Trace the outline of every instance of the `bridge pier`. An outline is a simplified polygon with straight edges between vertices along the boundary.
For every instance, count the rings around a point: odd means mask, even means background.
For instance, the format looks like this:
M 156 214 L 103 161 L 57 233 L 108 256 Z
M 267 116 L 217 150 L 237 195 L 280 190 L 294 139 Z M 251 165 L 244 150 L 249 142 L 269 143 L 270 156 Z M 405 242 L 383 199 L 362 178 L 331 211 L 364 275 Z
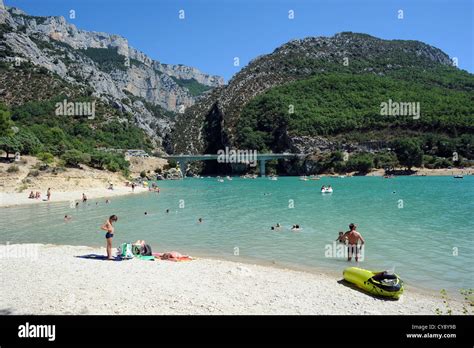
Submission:
M 265 170 L 266 170 L 265 165 L 266 160 L 265 159 L 261 159 L 259 160 L 260 170 L 260 175 L 261 177 L 265 177 L 266 173 Z
M 183 180 L 186 176 L 187 165 L 188 161 L 184 160 L 181 160 L 177 163 L 179 163 L 179 167 L 182 174 L 182 175 Z

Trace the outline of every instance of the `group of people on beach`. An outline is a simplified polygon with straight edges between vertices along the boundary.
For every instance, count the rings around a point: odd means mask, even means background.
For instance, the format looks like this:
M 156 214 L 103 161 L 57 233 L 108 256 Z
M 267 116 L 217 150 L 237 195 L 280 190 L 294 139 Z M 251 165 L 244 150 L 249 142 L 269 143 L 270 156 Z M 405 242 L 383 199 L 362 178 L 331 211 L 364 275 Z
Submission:
M 336 240 L 337 242 L 346 244 L 348 249 L 348 261 L 351 261 L 354 253 L 355 255 L 355 261 L 358 262 L 361 248 L 365 243 L 365 241 L 360 233 L 356 230 L 357 226 L 352 222 L 349 226 L 349 231 L 345 232 L 340 231 L 337 239 Z
M 41 192 L 37 191 L 35 192 L 31 191 L 28 197 L 30 199 L 41 199 Z M 50 201 L 51 197 L 51 189 L 49 188 L 48 187 L 46 195 L 47 197 L 47 201 Z

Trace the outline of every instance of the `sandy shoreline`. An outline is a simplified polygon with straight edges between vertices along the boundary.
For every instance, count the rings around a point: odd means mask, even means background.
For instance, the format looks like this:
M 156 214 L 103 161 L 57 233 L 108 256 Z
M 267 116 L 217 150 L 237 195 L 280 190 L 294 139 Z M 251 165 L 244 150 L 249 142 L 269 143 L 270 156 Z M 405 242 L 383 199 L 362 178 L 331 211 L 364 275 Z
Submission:
M 113 262 L 75 257 L 90 254 L 104 255 L 106 249 L 81 246 L 66 246 L 31 244 L 22 244 L 15 247 L 29 248 L 32 258 L 6 257 L 6 245 L 0 246 L 0 278 L 4 280 L 1 284 L 0 311 L 6 314 L 306 314 L 373 314 L 377 315 L 396 314 L 435 314 L 436 307 L 445 310 L 441 297 L 418 292 L 408 286 L 400 301 L 385 300 L 372 297 L 340 282 L 342 278 L 322 273 L 310 273 L 280 268 L 201 258 L 189 262 L 147 261 L 136 260 Z M 455 314 L 461 312 L 461 303 L 453 300 L 449 303 Z
M 131 187 L 126 187 L 124 186 L 120 187 L 116 186 L 113 191 L 105 188 L 91 188 L 86 190 L 74 191 L 66 191 L 58 192 L 52 191 L 51 199 L 49 202 L 42 199 L 29 199 L 27 192 L 18 193 L 10 192 L 0 192 L 0 207 L 6 207 L 19 205 L 52 203 L 57 202 L 77 202 L 82 200 L 82 192 L 86 194 L 88 199 L 103 198 L 109 198 L 118 196 L 148 192 L 149 189 L 138 186 L 135 187 L 135 191 L 133 193 Z

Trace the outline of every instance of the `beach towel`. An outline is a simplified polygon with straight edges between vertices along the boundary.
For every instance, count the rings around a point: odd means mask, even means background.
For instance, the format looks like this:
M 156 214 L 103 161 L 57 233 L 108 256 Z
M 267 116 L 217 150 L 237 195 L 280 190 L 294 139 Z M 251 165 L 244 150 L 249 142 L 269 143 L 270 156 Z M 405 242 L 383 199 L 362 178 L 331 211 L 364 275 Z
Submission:
M 138 259 L 148 261 L 154 261 L 155 259 L 155 257 L 151 255 L 136 255 L 135 257 Z
M 174 251 L 170 252 L 164 253 L 153 253 L 154 257 L 160 260 L 172 261 L 176 262 L 189 261 L 193 260 L 193 258 L 187 255 L 182 255 L 178 252 Z
M 108 259 L 106 255 L 90 254 L 86 255 L 84 255 L 76 256 L 74 257 L 80 258 L 98 260 L 107 260 L 108 262 Z M 122 261 L 127 260 L 129 259 L 125 259 L 118 256 L 117 256 L 113 258 L 113 261 Z

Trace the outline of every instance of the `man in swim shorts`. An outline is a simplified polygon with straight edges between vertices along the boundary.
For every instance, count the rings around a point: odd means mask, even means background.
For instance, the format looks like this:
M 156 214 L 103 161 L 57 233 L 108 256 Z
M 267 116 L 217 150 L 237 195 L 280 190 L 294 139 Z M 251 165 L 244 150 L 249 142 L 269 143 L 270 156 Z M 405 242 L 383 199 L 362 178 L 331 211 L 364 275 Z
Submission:
M 356 227 L 358 227 L 354 224 L 352 222 L 349 226 L 350 230 L 345 233 L 344 235 L 344 239 L 348 241 L 348 261 L 352 261 L 352 254 L 355 253 L 355 259 L 357 263 L 359 259 L 360 249 L 365 242 L 365 241 L 359 232 L 356 231 Z M 359 245 L 359 241 L 361 242 L 360 247 Z

